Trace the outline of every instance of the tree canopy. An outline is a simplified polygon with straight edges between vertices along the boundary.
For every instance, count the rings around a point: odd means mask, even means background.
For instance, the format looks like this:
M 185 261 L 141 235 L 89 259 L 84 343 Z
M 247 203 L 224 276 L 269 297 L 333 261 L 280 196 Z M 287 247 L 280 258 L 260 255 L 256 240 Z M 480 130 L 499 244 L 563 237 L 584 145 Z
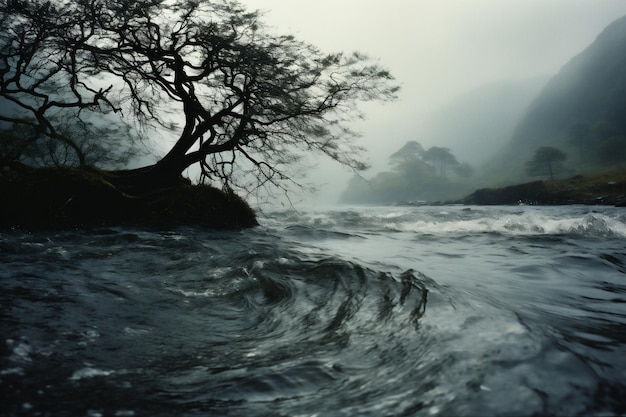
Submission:
M 440 176 L 446 178 L 447 167 L 450 166 L 454 167 L 460 165 L 456 158 L 452 153 L 450 149 L 446 147 L 441 147 L 433 146 L 426 151 L 423 155 L 423 158 L 425 161 L 429 161 L 438 166 Z
M 443 201 L 458 198 L 470 190 L 473 185 L 469 179 L 473 174 L 473 168 L 467 163 L 459 164 L 449 148 L 431 147 L 426 151 L 418 141 L 408 141 L 389 157 L 389 171 L 381 172 L 368 179 L 358 176 L 354 177 L 340 197 L 341 201 L 349 203 L 388 203 L 392 202 Z M 450 179 L 445 176 L 445 169 L 449 167 L 453 167 L 456 177 Z
M 526 163 L 527 173 L 532 176 L 539 176 L 548 175 L 551 180 L 553 180 L 555 171 L 561 168 L 562 162 L 566 160 L 567 157 L 565 153 L 553 147 L 545 146 L 537 149 L 533 158 Z
M 179 175 L 190 166 L 197 164 L 203 179 L 249 190 L 268 183 L 278 185 L 290 177 L 288 168 L 309 152 L 318 152 L 354 169 L 365 168 L 349 122 L 362 116 L 358 109 L 358 102 L 395 99 L 398 88 L 389 73 L 363 54 L 323 53 L 313 46 L 289 36 L 274 35 L 263 25 L 260 12 L 247 10 L 236 1 L 154 0 L 0 0 L 0 108 L 9 109 L 0 113 L 0 121 L 29 127 L 39 136 L 60 143 L 75 154 L 78 165 L 88 164 L 84 148 L 75 137 L 62 128 L 70 119 L 94 130 L 131 123 L 134 132 L 147 136 L 159 131 L 170 148 L 156 163 L 136 172 L 138 176 L 157 183 Z M 115 142 L 117 147 L 128 146 L 135 136 L 128 134 L 125 143 Z

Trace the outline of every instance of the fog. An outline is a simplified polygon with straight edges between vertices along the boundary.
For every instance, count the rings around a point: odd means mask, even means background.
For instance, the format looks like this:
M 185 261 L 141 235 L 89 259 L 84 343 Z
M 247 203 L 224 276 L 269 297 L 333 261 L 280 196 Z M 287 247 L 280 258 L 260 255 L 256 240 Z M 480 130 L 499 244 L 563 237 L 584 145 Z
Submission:
M 428 120 L 429 116 L 462 95 L 488 84 L 505 80 L 518 80 L 549 76 L 556 73 L 567 61 L 587 47 L 608 24 L 626 14 L 626 3 L 622 0 L 475 0 L 471 2 L 460 0 L 437 1 L 431 0 L 389 0 L 384 2 L 367 0 L 320 0 L 313 2 L 286 0 L 245 0 L 244 4 L 253 9 L 265 11 L 265 21 L 278 33 L 290 33 L 328 52 L 357 50 L 379 59 L 380 63 L 391 71 L 402 86 L 400 100 L 390 104 L 370 104 L 364 107 L 368 119 L 354 126 L 363 136 L 360 143 L 368 149 L 367 158 L 372 166 L 365 176 L 384 170 L 388 156 L 409 140 L 417 140 L 425 146 L 451 146 L 447 143 L 433 142 L 427 137 L 417 137 L 420 125 Z M 309 171 L 309 179 L 319 185 L 320 191 L 312 201 L 333 202 L 353 173 L 328 161 L 320 161 L 317 167 Z

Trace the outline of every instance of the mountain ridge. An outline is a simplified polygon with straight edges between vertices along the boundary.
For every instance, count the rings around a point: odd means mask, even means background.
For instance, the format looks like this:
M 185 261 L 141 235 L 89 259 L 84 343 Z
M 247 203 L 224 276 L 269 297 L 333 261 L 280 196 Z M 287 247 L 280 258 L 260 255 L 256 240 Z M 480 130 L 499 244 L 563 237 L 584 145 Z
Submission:
M 626 133 L 626 15 L 614 21 L 603 30 L 590 45 L 567 62 L 556 75 L 552 77 L 531 104 L 515 130 L 511 141 L 499 157 L 501 165 L 508 164 L 515 158 L 519 168 L 532 152 L 539 146 L 569 147 L 570 133 L 574 126 L 584 126 L 588 129 L 603 121 L 610 123 L 617 134 Z

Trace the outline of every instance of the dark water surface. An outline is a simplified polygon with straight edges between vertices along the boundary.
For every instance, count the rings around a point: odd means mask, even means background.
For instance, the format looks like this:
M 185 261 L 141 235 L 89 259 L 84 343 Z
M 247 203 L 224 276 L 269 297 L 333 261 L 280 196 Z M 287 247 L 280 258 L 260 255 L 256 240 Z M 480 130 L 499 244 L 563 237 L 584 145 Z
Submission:
M 24 233 L 0 232 L 0 416 L 441 416 L 624 415 L 626 411 L 626 209 L 573 206 L 569 207 L 362 207 L 304 212 L 275 212 L 261 219 L 262 226 L 241 232 L 216 232 L 192 227 L 165 231 L 116 228 L 74 232 Z

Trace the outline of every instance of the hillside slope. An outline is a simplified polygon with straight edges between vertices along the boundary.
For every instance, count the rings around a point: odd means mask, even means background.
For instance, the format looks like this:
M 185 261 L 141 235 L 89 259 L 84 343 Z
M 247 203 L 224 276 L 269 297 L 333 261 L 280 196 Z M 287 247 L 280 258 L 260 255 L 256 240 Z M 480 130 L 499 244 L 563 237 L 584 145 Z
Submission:
M 499 188 L 490 188 L 480 189 L 454 203 L 477 205 L 512 205 L 521 204 L 544 205 L 582 204 L 591 205 L 611 205 L 626 207 L 626 170 L 618 170 L 590 176 L 576 176 L 567 179 L 548 181 L 536 181 Z
M 496 150 L 502 148 L 510 141 L 516 126 L 521 120 L 530 103 L 547 83 L 549 77 L 538 77 L 529 79 L 499 82 L 486 85 L 466 93 L 435 112 L 419 126 L 416 127 L 415 140 L 450 148 L 459 159 L 477 167 L 492 157 Z
M 520 172 L 524 163 L 538 146 L 554 146 L 567 152 L 574 159 L 596 152 L 599 146 L 606 146 L 605 140 L 617 137 L 626 137 L 626 16 L 615 21 L 604 30 L 590 46 L 563 66 L 560 72 L 551 79 L 533 102 L 516 129 L 511 142 L 497 158 L 497 167 L 512 166 Z M 580 143 L 576 143 L 575 130 L 579 135 Z M 582 144 L 589 149 L 581 149 Z

